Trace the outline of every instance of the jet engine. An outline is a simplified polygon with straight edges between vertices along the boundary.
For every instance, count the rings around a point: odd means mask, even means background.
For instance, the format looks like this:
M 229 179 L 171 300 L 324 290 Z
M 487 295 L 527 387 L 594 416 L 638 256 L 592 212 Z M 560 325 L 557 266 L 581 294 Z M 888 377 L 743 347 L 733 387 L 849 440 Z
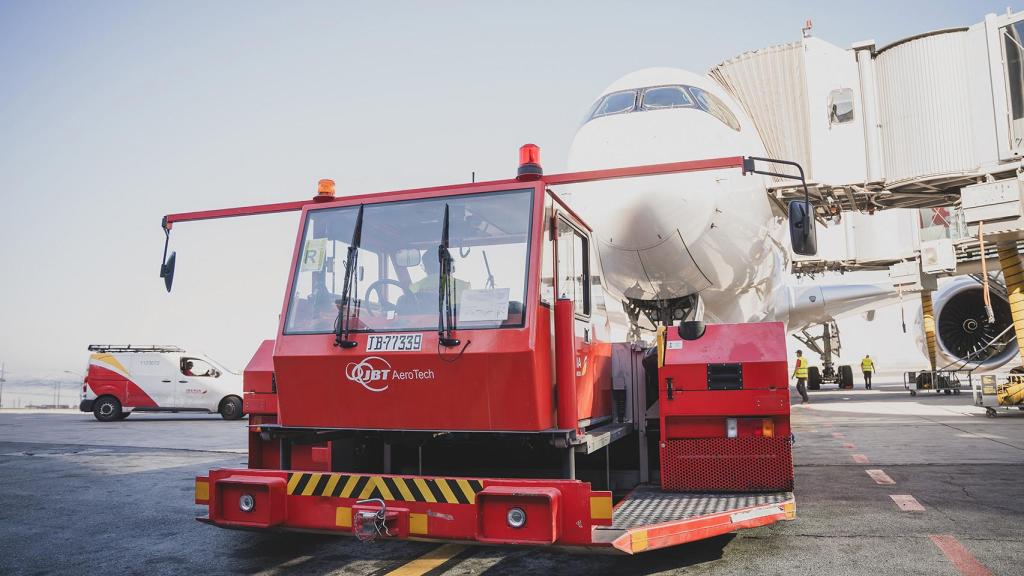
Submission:
M 973 278 L 960 277 L 944 285 L 932 296 L 935 316 L 937 350 L 939 358 L 938 369 L 952 363 L 948 368 L 955 369 L 962 367 L 993 370 L 1017 357 L 1018 351 L 1009 304 L 1003 295 L 993 286 L 990 290 L 991 301 L 995 321 L 989 324 L 984 303 L 983 286 Z

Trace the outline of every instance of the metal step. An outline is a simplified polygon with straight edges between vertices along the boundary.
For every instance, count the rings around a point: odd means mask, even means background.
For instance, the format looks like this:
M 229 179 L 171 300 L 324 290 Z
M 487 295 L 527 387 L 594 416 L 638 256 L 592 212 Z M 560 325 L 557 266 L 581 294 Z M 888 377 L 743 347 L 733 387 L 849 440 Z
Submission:
M 784 503 L 793 500 L 793 492 L 749 493 L 683 493 L 663 492 L 659 486 L 645 485 L 637 488 L 614 510 L 611 529 L 624 530 L 636 527 L 657 524 L 753 507 Z

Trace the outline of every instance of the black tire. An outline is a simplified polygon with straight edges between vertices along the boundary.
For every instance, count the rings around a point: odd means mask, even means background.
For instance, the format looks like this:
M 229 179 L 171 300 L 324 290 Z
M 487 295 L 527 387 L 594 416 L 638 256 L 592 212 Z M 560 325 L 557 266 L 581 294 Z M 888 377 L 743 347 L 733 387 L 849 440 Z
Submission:
M 852 367 L 849 365 L 843 365 L 839 367 L 839 372 L 840 388 L 845 389 L 852 389 L 854 384 Z
M 820 369 L 815 366 L 811 367 L 808 367 L 808 373 L 807 386 L 809 390 L 820 390 L 822 381 Z
M 243 415 L 243 404 L 241 399 L 236 396 L 227 396 L 221 402 L 218 411 L 224 420 L 235 420 L 240 419 Z
M 112 396 L 102 396 L 95 401 L 93 408 L 94 417 L 101 422 L 111 422 L 120 419 L 122 412 L 122 406 L 118 399 Z

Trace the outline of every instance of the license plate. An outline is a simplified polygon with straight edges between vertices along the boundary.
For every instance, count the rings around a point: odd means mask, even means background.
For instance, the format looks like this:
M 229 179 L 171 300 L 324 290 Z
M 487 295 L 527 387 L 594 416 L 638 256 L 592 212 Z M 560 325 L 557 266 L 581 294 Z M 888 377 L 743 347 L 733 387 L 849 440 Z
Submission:
M 422 347 L 422 334 L 387 334 L 385 335 L 369 335 L 367 341 L 366 352 L 395 352 L 420 351 Z

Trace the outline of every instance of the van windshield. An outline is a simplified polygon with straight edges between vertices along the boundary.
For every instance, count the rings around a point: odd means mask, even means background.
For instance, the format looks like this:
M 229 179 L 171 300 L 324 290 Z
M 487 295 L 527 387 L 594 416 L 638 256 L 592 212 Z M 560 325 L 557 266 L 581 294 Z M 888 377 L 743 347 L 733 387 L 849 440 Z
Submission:
M 490 328 L 523 326 L 534 190 L 526 189 L 365 205 L 352 293 L 351 328 L 353 332 L 436 330 L 438 325 L 440 274 L 439 255 L 445 206 L 449 207 L 449 249 L 453 259 L 456 321 L 459 328 Z M 359 209 L 358 205 L 308 211 L 285 322 L 285 334 L 334 333 L 344 284 L 347 252 Z

